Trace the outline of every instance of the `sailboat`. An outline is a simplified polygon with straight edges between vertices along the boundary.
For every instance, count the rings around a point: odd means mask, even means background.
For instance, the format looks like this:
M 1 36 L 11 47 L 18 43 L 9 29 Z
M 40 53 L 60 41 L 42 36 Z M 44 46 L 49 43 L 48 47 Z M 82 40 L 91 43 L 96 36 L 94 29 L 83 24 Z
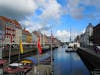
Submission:
M 64 51 L 67 52 L 75 52 L 75 50 L 73 48 L 74 45 L 71 41 L 71 25 L 70 27 L 70 40 L 69 38 L 70 41 L 68 45 L 66 50 Z

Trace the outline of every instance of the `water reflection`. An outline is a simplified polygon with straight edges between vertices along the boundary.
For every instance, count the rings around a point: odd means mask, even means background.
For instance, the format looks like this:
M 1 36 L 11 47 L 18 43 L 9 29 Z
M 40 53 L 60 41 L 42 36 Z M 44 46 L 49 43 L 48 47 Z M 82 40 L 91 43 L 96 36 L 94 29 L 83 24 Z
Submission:
M 54 51 L 54 60 L 55 58 L 54 63 L 54 75 L 89 75 L 89 71 L 88 70 L 85 66 L 80 58 L 77 53 L 66 53 L 64 48 L 59 48 L 59 49 Z

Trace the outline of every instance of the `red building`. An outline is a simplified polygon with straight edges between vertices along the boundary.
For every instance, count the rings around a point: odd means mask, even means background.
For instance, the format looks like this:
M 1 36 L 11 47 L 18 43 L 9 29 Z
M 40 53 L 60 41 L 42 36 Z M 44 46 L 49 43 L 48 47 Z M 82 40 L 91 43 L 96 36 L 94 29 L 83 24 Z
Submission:
M 1 26 L 2 24 L 5 30 L 5 44 L 13 43 L 14 42 L 15 34 L 15 25 L 14 21 L 10 19 L 3 16 L 0 16 L 0 20 L 2 21 Z

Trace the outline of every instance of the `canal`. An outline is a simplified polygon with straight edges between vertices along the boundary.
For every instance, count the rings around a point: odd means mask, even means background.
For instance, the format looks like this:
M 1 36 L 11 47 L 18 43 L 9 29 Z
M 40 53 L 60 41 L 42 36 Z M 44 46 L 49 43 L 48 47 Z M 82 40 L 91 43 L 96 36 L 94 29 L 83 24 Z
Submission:
M 54 62 L 53 65 L 54 75 L 90 75 L 88 70 L 86 66 L 85 66 L 83 62 L 79 56 L 76 52 L 70 52 L 72 53 L 65 52 L 65 48 L 60 48 L 62 47 L 58 48 L 56 51 L 55 49 L 53 54 L 54 58 Z

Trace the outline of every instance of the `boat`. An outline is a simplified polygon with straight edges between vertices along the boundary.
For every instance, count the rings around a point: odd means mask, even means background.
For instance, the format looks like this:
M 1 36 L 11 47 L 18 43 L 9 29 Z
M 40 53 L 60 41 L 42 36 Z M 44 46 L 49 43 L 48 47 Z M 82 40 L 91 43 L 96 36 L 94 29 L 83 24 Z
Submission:
M 68 48 L 64 51 L 67 52 L 77 52 L 72 48 Z

